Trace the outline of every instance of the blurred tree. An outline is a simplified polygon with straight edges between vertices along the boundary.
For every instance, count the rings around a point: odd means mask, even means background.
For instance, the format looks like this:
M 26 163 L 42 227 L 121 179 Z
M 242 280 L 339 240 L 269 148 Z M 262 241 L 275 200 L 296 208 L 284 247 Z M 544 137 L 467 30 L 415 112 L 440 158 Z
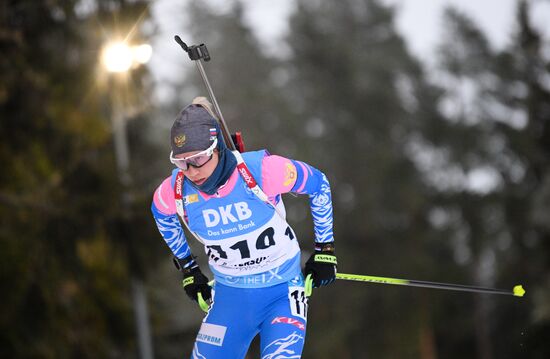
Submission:
M 441 207 L 456 230 L 452 240 L 456 258 L 470 273 L 465 280 L 483 285 L 509 286 L 521 282 L 528 285 L 528 295 L 522 302 L 486 296 L 475 298 L 474 306 L 463 306 L 453 311 L 446 309 L 440 313 L 437 339 L 441 353 L 454 352 L 460 347 L 464 356 L 484 358 L 546 357 L 548 353 L 539 340 L 548 332 L 548 317 L 541 318 L 528 337 L 523 336 L 533 324 L 531 317 L 541 309 L 533 306 L 533 301 L 547 302 L 548 290 L 533 281 L 548 272 L 548 249 L 543 238 L 548 235 L 547 229 L 540 225 L 541 196 L 545 193 L 545 185 L 548 169 L 547 153 L 548 133 L 548 90 L 540 80 L 540 75 L 548 72 L 548 59 L 544 59 L 540 36 L 529 23 L 528 2 L 521 1 L 518 13 L 518 31 L 510 48 L 500 52 L 491 49 L 485 37 L 473 22 L 455 10 L 449 9 L 446 14 L 447 38 L 440 50 L 443 73 L 439 73 L 447 93 L 441 104 L 450 124 L 449 129 L 429 138 L 430 143 L 438 148 L 445 160 L 432 168 L 436 179 L 453 179 L 450 186 L 439 186 Z M 456 325 L 451 332 L 443 330 L 449 323 L 459 321 L 475 308 L 475 324 Z M 472 325 L 475 329 L 475 341 L 466 339 L 473 333 Z M 528 348 L 524 343 L 530 340 L 534 343 Z
M 440 92 L 427 83 L 421 66 L 407 51 L 404 41 L 395 31 L 394 10 L 383 6 L 377 1 L 339 1 L 341 2 L 299 1 L 297 13 L 292 17 L 288 40 L 291 50 L 291 80 L 287 89 L 288 97 L 300 120 L 291 124 L 301 157 L 325 170 L 332 184 L 335 209 L 335 233 L 340 262 L 339 271 L 418 278 L 425 277 L 447 257 L 429 257 L 430 250 L 445 253 L 445 245 L 439 242 L 428 221 L 432 191 L 423 182 L 414 162 L 414 149 L 421 130 L 440 119 L 436 105 Z M 344 357 L 412 357 L 433 358 L 437 355 L 433 342 L 428 308 L 432 306 L 429 296 L 420 291 L 413 292 L 392 288 L 362 286 L 350 283 L 339 283 L 332 291 L 319 290 L 312 298 L 309 320 L 307 355 L 315 358 Z M 319 323 L 331 323 L 329 331 Z
M 501 200 L 495 190 L 497 176 L 494 164 L 501 151 L 494 145 L 499 141 L 493 132 L 493 123 L 488 116 L 488 86 L 493 86 L 495 57 L 485 36 L 470 19 L 453 9 L 448 9 L 445 15 L 446 31 L 445 44 L 440 47 L 439 58 L 444 71 L 441 75 L 446 92 L 445 97 L 441 102 L 442 111 L 447 115 L 447 129 L 428 138 L 431 144 L 439 147 L 439 152 L 446 156 L 442 169 L 431 169 L 447 180 L 435 185 L 440 187 L 440 207 L 451 219 L 455 230 L 448 243 L 455 251 L 455 263 L 465 268 L 462 281 L 487 286 L 495 286 L 493 264 L 496 246 L 506 235 L 506 228 L 502 225 Z M 437 337 L 443 354 L 460 345 L 462 355 L 473 356 L 477 352 L 479 358 L 493 358 L 489 335 L 489 304 L 496 299 L 478 295 L 472 302 L 453 311 L 444 305 L 438 327 L 446 326 L 448 321 L 454 322 L 461 318 L 471 318 L 458 326 L 454 326 L 453 331 Z
M 530 290 L 527 305 L 519 307 L 500 305 L 495 309 L 497 321 L 495 327 L 503 327 L 504 314 L 514 309 L 514 328 L 494 335 L 495 340 L 504 336 L 511 345 L 508 351 L 500 346 L 496 346 L 496 357 L 516 357 L 545 358 L 550 355 L 550 348 L 545 340 L 550 334 L 550 283 L 547 278 L 550 271 L 550 229 L 549 225 L 550 199 L 550 87 L 548 80 L 550 73 L 549 41 L 533 26 L 531 17 L 533 1 L 519 1 L 517 16 L 518 29 L 512 45 L 501 55 L 497 74 L 503 83 L 502 90 L 494 92 L 495 101 L 501 105 L 506 114 L 497 124 L 499 131 L 505 139 L 507 146 L 506 153 L 510 169 L 502 175 L 506 190 L 503 194 L 505 222 L 508 226 L 511 240 L 501 255 L 504 264 L 499 272 L 501 280 L 511 278 L 525 280 Z
M 190 20 L 188 44 L 206 43 L 214 60 L 204 65 L 230 129 L 243 131 L 249 149 L 270 148 L 276 153 L 306 161 L 322 169 L 333 183 L 337 248 L 341 271 L 507 287 L 523 278 L 535 281 L 547 273 L 548 197 L 547 160 L 547 90 L 537 74 L 547 74 L 549 62 L 543 58 L 542 41 L 529 25 L 526 8 L 519 12 L 520 28 L 514 46 L 502 52 L 494 51 L 475 23 L 456 11 L 448 10 L 446 18 L 448 33 L 440 50 L 441 70 L 435 78 L 441 89 L 429 83 L 420 63 L 407 52 L 403 39 L 395 32 L 394 11 L 373 0 L 337 2 L 298 1 L 282 56 L 275 58 L 266 55 L 245 24 L 241 2 L 231 2 L 224 12 L 203 2 L 189 2 L 185 12 Z M 339 282 L 330 290 L 316 290 L 311 302 L 305 358 L 418 357 L 423 359 L 477 357 L 482 358 L 545 357 L 544 338 L 548 331 L 548 285 L 540 285 L 528 304 L 513 299 L 366 285 Z M 303 249 L 310 249 L 311 231 L 305 200 L 289 198 L 289 221 L 297 226 Z M 171 113 L 171 118 L 195 96 L 206 92 L 191 63 Z M 169 342 L 192 342 L 195 332 L 164 327 L 162 341 L 166 356 L 179 351 Z M 522 340 L 518 333 L 525 328 L 526 336 Z
M 129 294 L 127 255 L 122 241 L 116 239 L 116 228 L 122 216 L 119 198 L 120 187 L 116 175 L 109 124 L 102 108 L 102 94 L 97 86 L 99 49 L 106 37 L 105 29 L 117 26 L 122 29 L 130 22 L 138 27 L 147 16 L 146 4 L 142 1 L 106 1 L 84 2 L 67 0 L 48 2 L 24 1 L 7 1 L 0 6 L 0 43 L 3 53 L 0 63 L 0 159 L 3 169 L 0 175 L 0 282 L 3 301 L 0 317 L 0 356 L 13 358 L 22 357 L 58 358 L 136 357 Z M 154 230 L 153 226 L 137 223 L 131 236 L 143 238 Z M 133 88 L 138 92 L 146 75 L 143 71 L 134 78 Z M 148 212 L 149 197 L 146 205 L 136 203 L 142 213 Z M 141 142 L 138 148 L 144 153 L 152 148 Z M 134 39 L 140 36 L 136 31 L 128 39 Z

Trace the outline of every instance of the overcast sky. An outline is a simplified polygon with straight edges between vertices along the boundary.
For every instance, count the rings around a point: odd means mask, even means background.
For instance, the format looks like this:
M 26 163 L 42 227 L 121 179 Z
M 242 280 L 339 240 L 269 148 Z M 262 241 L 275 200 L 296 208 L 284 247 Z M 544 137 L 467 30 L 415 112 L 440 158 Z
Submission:
M 396 24 L 398 32 L 405 38 L 410 51 L 424 62 L 430 70 L 434 63 L 436 47 L 442 41 L 445 25 L 442 19 L 443 9 L 450 4 L 470 16 L 486 35 L 494 49 L 501 49 L 508 44 L 516 26 L 514 14 L 519 0 L 379 0 L 397 8 Z M 188 39 L 184 31 L 187 21 L 185 14 L 185 4 L 195 0 L 157 0 L 152 3 L 152 10 L 160 31 L 153 44 L 153 57 L 149 65 L 157 81 L 156 100 L 162 102 L 171 98 L 170 87 L 162 85 L 173 79 L 191 66 L 185 54 L 174 42 L 173 36 L 179 33 L 188 44 L 200 43 L 201 39 Z M 245 20 L 252 29 L 268 53 L 274 54 L 280 48 L 281 40 L 289 30 L 288 19 L 295 6 L 295 0 L 240 0 L 245 6 Z M 472 190 L 485 193 L 494 188 L 498 183 L 499 177 L 489 170 L 482 168 L 471 172 L 463 180 L 463 184 Z M 547 55 L 550 60 L 550 0 L 529 0 L 536 4 L 531 15 L 536 27 L 544 32 L 547 42 Z M 224 0 L 201 0 L 215 4 L 215 9 L 223 12 L 231 2 Z
M 414 54 L 429 64 L 433 56 L 436 45 L 440 42 L 444 27 L 441 16 L 445 5 L 452 5 L 471 16 L 487 35 L 494 48 L 499 49 L 507 44 L 515 27 L 514 11 L 519 0 L 380 0 L 397 8 L 397 28 L 406 40 L 409 48 Z M 160 32 L 153 44 L 153 56 L 150 67 L 158 81 L 161 83 L 174 77 L 181 69 L 186 57 L 173 40 L 174 34 L 181 34 L 187 22 L 185 14 L 185 4 L 193 0 L 157 0 L 152 3 L 153 15 L 160 28 Z M 277 45 L 288 30 L 288 17 L 294 8 L 295 0 L 242 0 L 245 7 L 245 19 L 269 53 L 273 52 Z M 550 40 L 550 0 L 531 0 L 536 6 L 533 14 L 536 25 L 545 32 L 546 38 Z M 230 2 L 221 0 L 207 0 L 222 12 Z M 183 39 L 192 43 L 201 39 Z

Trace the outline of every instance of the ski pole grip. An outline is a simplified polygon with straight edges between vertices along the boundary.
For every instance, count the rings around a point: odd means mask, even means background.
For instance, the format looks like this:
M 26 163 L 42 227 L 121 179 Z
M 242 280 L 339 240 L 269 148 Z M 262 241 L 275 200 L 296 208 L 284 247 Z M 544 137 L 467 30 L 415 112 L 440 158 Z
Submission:
M 304 288 L 306 297 L 310 297 L 312 293 L 313 285 L 313 278 L 311 273 L 309 274 L 308 274 L 305 280 L 305 286 Z
M 201 310 L 202 310 L 207 313 L 210 307 L 210 306 L 203 298 L 201 292 L 197 293 L 197 301 Z M 208 282 L 208 285 L 212 288 L 216 280 L 212 280 Z
M 201 293 L 198 293 L 197 295 L 198 303 L 200 307 L 203 311 L 207 313 L 209 309 L 209 305 L 208 304 L 203 298 Z

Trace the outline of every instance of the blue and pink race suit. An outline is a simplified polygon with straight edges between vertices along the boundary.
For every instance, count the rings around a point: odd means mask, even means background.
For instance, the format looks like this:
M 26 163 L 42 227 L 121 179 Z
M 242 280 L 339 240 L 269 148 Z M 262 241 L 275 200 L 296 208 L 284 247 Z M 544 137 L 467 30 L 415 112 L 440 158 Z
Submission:
M 272 206 L 262 201 L 252 192 L 236 169 L 225 185 L 219 188 L 216 194 L 211 196 L 199 191 L 185 179 L 183 185 L 183 202 L 188 227 L 204 245 L 210 268 L 214 276 L 213 301 L 198 333 L 191 358 L 243 358 L 252 339 L 260 332 L 262 358 L 275 358 L 282 354 L 287 358 L 299 358 L 303 349 L 307 316 L 307 299 L 304 294 L 304 282 L 300 266 L 300 248 L 295 233 L 285 219 L 286 213 L 281 194 L 290 192 L 309 195 L 315 235 L 315 242 L 326 243 L 333 241 L 332 205 L 330 187 L 326 176 L 320 171 L 305 163 L 270 154 L 261 151 L 242 153 L 244 161 L 257 182 L 268 197 Z M 191 252 L 177 214 L 174 187 L 179 170 L 175 169 L 170 177 L 166 178 L 154 193 L 152 211 L 159 230 L 174 255 L 180 259 L 189 256 Z

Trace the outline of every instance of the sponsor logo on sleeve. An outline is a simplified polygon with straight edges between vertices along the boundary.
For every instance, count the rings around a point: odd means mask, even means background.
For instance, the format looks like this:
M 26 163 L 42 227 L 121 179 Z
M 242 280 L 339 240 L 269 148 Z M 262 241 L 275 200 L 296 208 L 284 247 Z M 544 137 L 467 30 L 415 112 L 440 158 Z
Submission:
M 295 166 L 290 163 L 287 163 L 286 165 L 285 174 L 285 178 L 283 184 L 285 187 L 290 185 L 294 183 L 296 179 L 296 170 Z
M 323 206 L 330 202 L 330 197 L 325 193 L 320 193 L 322 194 L 318 194 L 313 200 L 312 203 L 316 206 Z

